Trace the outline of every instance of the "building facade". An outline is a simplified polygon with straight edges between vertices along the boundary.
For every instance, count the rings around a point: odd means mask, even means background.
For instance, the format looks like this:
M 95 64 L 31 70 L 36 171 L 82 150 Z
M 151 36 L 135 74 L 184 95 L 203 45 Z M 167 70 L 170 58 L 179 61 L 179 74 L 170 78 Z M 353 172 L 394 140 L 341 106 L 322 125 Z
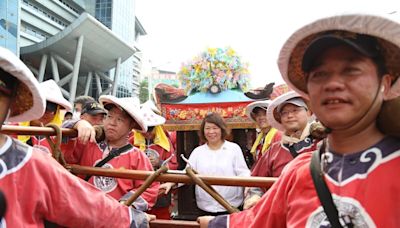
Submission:
M 110 29 L 116 34 L 120 36 L 124 41 L 130 44 L 134 45 L 135 41 L 135 22 L 134 1 L 128 0 L 96 0 L 95 5 L 95 18 L 99 20 L 102 23 Z M 128 97 L 133 96 L 133 92 L 138 90 L 133 87 L 133 81 L 135 80 L 133 72 L 134 64 L 134 59 L 135 58 L 131 57 L 121 64 L 119 75 L 120 74 L 118 83 L 117 94 L 118 97 Z M 109 73 L 109 75 L 114 75 L 116 71 L 112 70 Z
M 139 36 L 146 33 L 135 15 L 135 9 L 134 0 L 0 0 L 0 45 L 8 48 L 18 54 L 19 48 L 26 50 L 39 44 L 46 46 L 48 53 L 42 56 L 38 56 L 42 62 L 35 65 L 27 56 L 27 62 L 32 64 L 31 69 L 39 79 L 44 80 L 52 78 L 60 81 L 59 85 L 63 90 L 65 97 L 71 97 L 72 92 L 67 89 L 76 88 L 73 97 L 81 95 L 90 95 L 96 98 L 102 94 L 113 94 L 119 97 L 137 96 L 141 61 L 139 51 L 135 44 Z M 68 50 L 64 51 L 66 56 L 59 56 L 59 60 L 74 71 L 69 65 L 77 65 L 81 68 L 73 74 L 79 74 L 76 87 L 63 83 L 63 75 L 54 77 L 54 60 L 50 58 L 55 56 L 47 40 L 66 30 L 71 30 L 71 25 L 85 12 L 90 14 L 112 31 L 115 36 L 135 50 L 133 55 L 127 59 L 123 58 L 115 61 L 115 68 L 101 72 L 88 72 L 86 65 L 89 61 L 84 60 L 84 53 L 79 57 L 80 63 L 76 64 L 73 58 L 68 64 L 67 55 L 75 55 Z M 81 41 L 81 45 L 86 45 L 90 41 L 87 37 Z M 97 70 L 106 68 L 99 66 L 93 66 Z M 24 53 L 21 52 L 21 58 L 25 58 Z
M 19 55 L 19 41 L 18 43 L 19 31 L 18 29 L 20 21 L 19 18 L 20 18 L 19 1 L 11 0 L 2 0 L 0 3 L 0 46 L 6 47 L 8 49 L 12 51 L 17 55 Z

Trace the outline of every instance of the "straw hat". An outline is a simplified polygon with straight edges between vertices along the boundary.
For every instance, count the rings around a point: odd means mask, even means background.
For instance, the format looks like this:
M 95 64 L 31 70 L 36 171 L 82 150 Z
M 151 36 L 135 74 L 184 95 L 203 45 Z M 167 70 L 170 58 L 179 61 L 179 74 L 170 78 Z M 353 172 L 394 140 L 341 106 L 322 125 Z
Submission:
M 145 107 L 149 108 L 155 113 L 159 115 L 161 115 L 161 111 L 157 108 L 153 101 L 149 100 L 147 100 L 147 101 L 140 105 L 140 107 L 141 109 Z
M 400 56 L 400 24 L 392 20 L 383 17 L 371 15 L 352 14 L 323 18 L 303 27 L 294 33 L 286 42 L 282 48 L 279 56 L 278 63 L 279 69 L 286 83 L 304 97 L 308 98 L 306 83 L 306 76 L 303 70 L 303 60 L 304 54 L 310 45 L 315 39 L 328 34 L 349 40 L 355 39 L 362 34 L 371 36 L 376 38 L 376 41 L 379 45 L 380 53 L 384 58 L 386 69 L 396 80 L 400 74 L 400 66 L 399 62 Z M 400 85 L 399 80 L 392 85 L 390 93 L 391 102 L 386 101 L 384 102 L 378 118 L 378 126 L 383 132 L 400 136 L 400 122 L 394 118 L 389 118 L 394 116 L 393 111 L 400 110 Z
M 146 130 L 147 132 L 147 126 L 144 122 L 143 120 L 143 116 L 141 111 L 138 107 L 138 103 L 137 102 L 134 98 L 130 97 L 122 98 L 118 98 L 114 96 L 108 95 L 101 95 L 99 99 L 101 105 L 107 109 L 107 104 L 113 104 L 121 108 L 129 114 L 133 120 L 135 120 L 138 125 L 138 126 L 133 127 L 137 130 L 145 132 Z
M 270 105 L 271 101 L 267 100 L 262 100 L 264 101 L 256 101 L 251 103 L 246 106 L 246 114 L 249 118 L 255 122 L 257 121 L 253 118 L 252 113 L 254 110 L 254 109 L 258 107 L 263 109 L 267 110 L 269 105 Z
M 267 117 L 268 121 L 272 127 L 277 129 L 281 131 L 285 131 L 285 129 L 280 122 L 280 119 L 279 110 L 282 106 L 282 104 L 287 103 L 291 103 L 296 105 L 297 106 L 307 106 L 304 101 L 301 105 L 296 101 L 292 102 L 288 101 L 294 98 L 304 99 L 298 94 L 298 93 L 294 91 L 291 91 L 281 95 L 273 100 L 270 104 L 267 110 Z
M 54 80 L 48 80 L 39 84 L 40 88 L 40 90 L 45 96 L 47 101 L 57 104 L 64 108 L 67 112 L 68 111 L 72 110 L 72 106 L 70 102 L 63 97 L 61 90 L 57 84 Z
M 16 78 L 19 82 L 16 89 L 16 96 L 14 101 L 14 105 L 10 106 L 10 115 L 8 121 L 13 122 L 19 122 L 28 121 L 41 118 L 40 117 L 44 114 L 46 101 L 42 93 L 40 93 L 39 84 L 37 80 L 32 73 L 20 59 L 15 56 L 12 52 L 7 49 L 0 47 L 0 67 L 5 71 Z
M 143 120 L 145 124 L 149 127 L 151 127 L 161 125 L 165 123 L 166 119 L 163 117 L 155 113 L 153 110 L 146 106 L 143 106 L 141 109 L 143 116 Z

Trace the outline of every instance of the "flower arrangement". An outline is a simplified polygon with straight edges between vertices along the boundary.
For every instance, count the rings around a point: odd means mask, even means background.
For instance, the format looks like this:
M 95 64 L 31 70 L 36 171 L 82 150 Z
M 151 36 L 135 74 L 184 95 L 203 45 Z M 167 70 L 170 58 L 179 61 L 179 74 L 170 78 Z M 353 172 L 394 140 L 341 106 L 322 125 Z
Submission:
M 238 88 L 244 92 L 248 92 L 249 82 L 249 78 L 248 63 L 242 63 L 240 58 L 232 48 L 228 47 L 229 48 L 209 48 L 204 52 L 195 57 L 190 61 L 182 65 L 181 69 L 178 74 L 183 88 L 185 89 L 186 94 L 199 91 L 202 92 L 206 92 L 213 86 L 218 86 L 220 91 Z

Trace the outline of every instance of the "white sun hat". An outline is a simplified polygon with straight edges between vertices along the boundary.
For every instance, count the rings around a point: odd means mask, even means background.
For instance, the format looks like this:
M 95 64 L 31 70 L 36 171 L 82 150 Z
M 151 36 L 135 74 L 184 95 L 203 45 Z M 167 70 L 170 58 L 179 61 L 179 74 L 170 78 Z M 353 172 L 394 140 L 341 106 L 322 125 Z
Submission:
M 370 47 L 380 51 L 378 52 L 384 60 L 385 66 L 387 71 L 394 79 L 388 94 L 387 99 L 384 101 L 377 120 L 378 127 L 382 132 L 400 137 L 400 123 L 397 118 L 400 114 L 400 80 L 398 79 L 400 75 L 400 66 L 399 62 L 400 56 L 400 25 L 396 20 L 396 18 L 390 19 L 391 15 L 377 16 L 379 15 L 353 14 L 344 14 L 320 19 L 303 27 L 292 34 L 283 46 L 280 52 L 278 62 L 279 69 L 284 80 L 288 85 L 304 97 L 308 99 L 308 94 L 306 86 L 306 75 L 303 69 L 305 65 L 303 62 L 305 53 L 310 53 L 309 50 L 315 43 L 328 35 L 342 41 L 342 43 L 346 43 L 359 51 L 364 52 L 358 46 L 360 43 L 356 41 L 361 37 L 369 36 L 375 38 L 375 45 Z
M 140 107 L 141 109 L 145 107 L 149 108 L 155 113 L 159 115 L 161 114 L 161 112 L 156 106 L 153 101 L 149 100 L 147 100 L 147 101 L 140 105 Z
M 281 131 L 286 131 L 280 122 L 280 116 L 278 110 L 281 106 L 281 104 L 288 103 L 294 104 L 299 107 L 302 106 L 304 107 L 304 105 L 299 103 L 297 100 L 293 100 L 293 102 L 289 101 L 295 98 L 299 98 L 304 100 L 298 93 L 294 91 L 290 91 L 290 92 L 285 93 L 274 99 L 270 104 L 267 111 L 267 119 L 269 123 L 272 127 L 277 129 Z
M 19 122 L 28 121 L 41 118 L 40 117 L 44 114 L 46 101 L 45 102 L 45 98 L 39 89 L 39 84 L 37 80 L 32 73 L 23 62 L 7 49 L 0 47 L 0 68 L 1 68 L 19 81 L 15 92 L 15 96 L 14 104 L 10 106 L 10 115 L 7 121 L 14 122 Z
M 145 106 L 141 108 L 141 110 L 143 115 L 143 119 L 145 123 L 148 127 L 152 127 L 164 124 L 166 121 L 167 120 L 163 117 L 155 113 L 150 107 Z
M 252 114 L 253 110 L 258 107 L 263 109 L 267 110 L 269 105 L 270 105 L 271 101 L 267 100 L 262 100 L 264 101 L 256 101 L 251 103 L 246 106 L 246 114 L 249 118 L 255 122 L 256 121 L 251 114 Z
M 72 106 L 70 102 L 63 97 L 61 90 L 57 84 L 54 80 L 48 80 L 39 84 L 41 92 L 46 95 L 45 96 L 47 101 L 54 103 L 59 105 L 67 111 L 71 111 L 72 110 Z
M 107 104 L 113 104 L 127 112 L 137 124 L 138 125 L 133 128 L 140 131 L 145 132 L 147 131 L 147 126 L 144 121 L 142 112 L 139 108 L 138 109 L 139 105 L 136 99 L 132 97 L 118 98 L 114 96 L 110 95 L 103 95 L 99 97 L 99 101 L 107 110 Z
M 341 15 L 320 19 L 303 27 L 295 32 L 285 43 L 281 49 L 279 56 L 278 63 L 279 69 L 283 78 L 288 85 L 304 97 L 308 97 L 306 86 L 306 75 L 302 68 L 304 54 L 310 45 L 319 37 L 328 35 L 337 37 L 346 40 L 357 40 L 360 35 L 368 35 L 377 38 L 377 42 L 380 46 L 382 54 L 385 60 L 387 71 L 393 76 L 397 78 L 400 74 L 400 65 L 398 61 L 400 58 L 400 23 L 381 16 L 374 15 L 352 14 L 346 15 Z M 396 85 L 400 87 L 399 83 Z

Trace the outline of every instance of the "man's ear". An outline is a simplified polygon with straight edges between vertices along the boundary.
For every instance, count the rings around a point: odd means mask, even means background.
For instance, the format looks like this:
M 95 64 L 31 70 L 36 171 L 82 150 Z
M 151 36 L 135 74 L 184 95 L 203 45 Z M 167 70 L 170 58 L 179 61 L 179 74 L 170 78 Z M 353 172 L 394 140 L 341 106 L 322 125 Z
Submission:
M 310 118 L 313 114 L 313 113 L 308 107 L 307 112 L 307 114 Z
M 400 96 L 400 80 L 399 80 L 388 74 L 387 74 L 382 77 L 381 86 L 381 88 L 379 89 L 383 90 L 383 96 L 384 100 L 390 100 L 396 98 Z M 384 86 L 384 90 L 383 88 Z

